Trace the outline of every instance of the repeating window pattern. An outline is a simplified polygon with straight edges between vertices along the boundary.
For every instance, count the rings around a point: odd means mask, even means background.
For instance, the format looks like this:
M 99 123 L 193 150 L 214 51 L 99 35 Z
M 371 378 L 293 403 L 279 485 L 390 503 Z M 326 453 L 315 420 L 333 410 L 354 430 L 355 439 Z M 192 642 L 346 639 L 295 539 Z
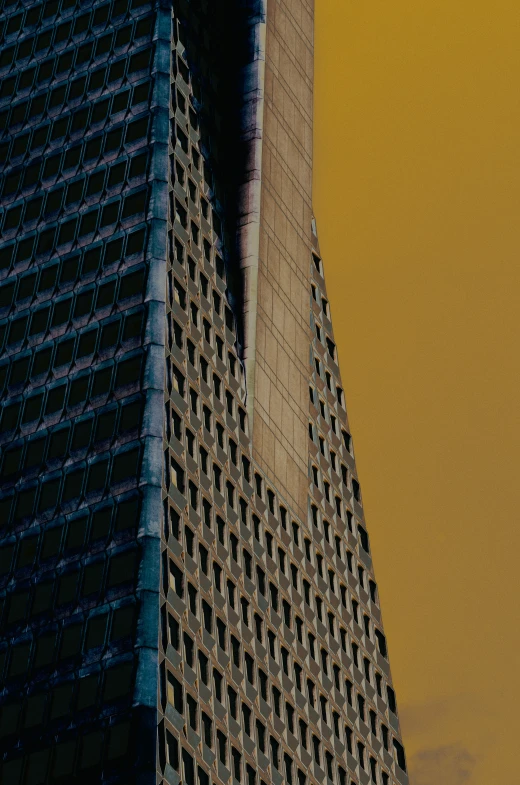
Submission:
M 3 2 L 0 11 L 0 694 L 0 780 L 31 785 L 69 780 L 118 782 L 132 772 L 136 719 L 132 704 L 137 663 L 135 649 L 140 610 L 139 569 L 141 558 L 140 525 L 142 502 L 139 481 L 144 452 L 141 434 L 145 405 L 147 301 L 149 245 L 147 214 L 153 154 L 150 107 L 154 81 L 152 70 L 155 17 L 150 4 L 139 0 Z
M 143 729 L 158 725 L 157 781 L 187 785 L 236 782 L 250 785 L 407 784 L 406 766 L 352 448 L 319 254 L 313 250 L 312 330 L 309 437 L 309 519 L 301 521 L 253 462 L 245 403 L 247 394 L 233 300 L 233 214 L 225 160 L 231 146 L 228 60 L 211 32 L 222 20 L 211 4 L 175 1 L 169 30 L 170 5 L 157 3 L 158 13 L 142 0 L 47 0 L 41 3 L 5 0 L 0 11 L 0 722 L 1 781 L 31 785 L 75 780 L 130 784 L 155 753 L 143 749 Z M 157 41 L 170 38 L 168 197 L 163 205 L 167 238 L 163 425 L 160 639 L 158 707 L 132 706 L 137 666 L 136 649 L 146 627 L 141 593 L 143 498 L 141 467 L 146 463 L 145 436 L 149 431 L 150 354 L 148 288 L 155 248 L 147 212 L 155 197 L 154 135 Z
M 216 195 L 218 184 L 199 111 L 201 73 L 190 66 L 190 28 L 181 3 L 175 16 L 172 56 L 170 192 L 164 476 L 164 527 L 163 576 L 161 705 L 165 719 L 159 733 L 159 772 L 165 782 L 236 782 L 254 785 L 333 782 L 342 785 L 408 783 L 369 548 L 323 279 L 317 270 L 312 282 L 321 311 L 311 306 L 313 325 L 317 327 L 311 367 L 309 521 L 300 520 L 253 463 L 244 404 L 246 394 L 232 311 L 226 319 L 226 250 Z

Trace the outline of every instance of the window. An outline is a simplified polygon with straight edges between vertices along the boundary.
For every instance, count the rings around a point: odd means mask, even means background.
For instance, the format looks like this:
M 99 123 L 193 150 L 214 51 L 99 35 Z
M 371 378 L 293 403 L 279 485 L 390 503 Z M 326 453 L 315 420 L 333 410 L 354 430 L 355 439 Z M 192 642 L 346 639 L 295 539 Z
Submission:
M 275 496 L 274 492 L 270 489 L 267 490 L 268 504 L 270 513 L 274 515 L 275 513 Z
M 238 711 L 237 704 L 237 699 L 238 697 L 236 691 L 232 687 L 228 685 L 228 698 L 229 710 L 232 717 L 236 720 Z
M 322 695 L 320 695 L 320 703 L 322 719 L 326 724 L 328 720 L 327 707 L 328 702 L 326 698 Z
M 212 634 L 213 626 L 213 611 L 210 605 L 204 600 L 202 601 L 203 621 L 204 627 L 206 631 L 210 634 Z
M 314 708 L 315 706 L 315 686 L 314 682 L 310 679 L 307 679 L 307 686 L 309 701 L 312 707 Z
M 198 703 L 188 692 L 187 697 L 188 719 L 191 728 L 196 731 L 198 726 Z
M 209 661 L 207 657 L 203 652 L 199 650 L 198 652 L 199 668 L 200 676 L 201 680 L 205 685 L 209 685 Z
M 258 640 L 261 644 L 263 641 L 263 622 L 261 617 L 256 613 L 254 615 L 255 629 L 255 633 Z
M 397 714 L 397 708 L 395 694 L 394 690 L 389 686 L 387 686 L 387 690 L 388 704 L 391 711 L 395 714 Z
M 387 649 L 386 639 L 383 633 L 379 629 L 375 628 L 375 633 L 378 647 L 379 651 L 383 657 L 387 658 L 388 654 Z
M 251 721 L 252 713 L 250 708 L 244 703 L 242 703 L 242 708 L 243 724 L 244 730 L 250 738 L 252 734 Z
M 226 765 L 227 761 L 227 739 L 223 732 L 217 729 L 217 743 L 218 749 L 219 759 L 222 764 Z
M 184 631 L 183 637 L 184 647 L 184 657 L 185 661 L 189 666 L 193 668 L 194 664 L 194 643 L 190 636 Z
M 265 597 L 266 589 L 266 578 L 265 573 L 261 567 L 258 564 L 256 568 L 257 576 L 257 583 L 259 592 Z
M 293 765 L 291 757 L 286 753 L 284 753 L 284 758 L 285 778 L 288 785 L 293 785 L 293 778 L 292 771 Z
M 345 727 L 345 733 L 347 745 L 347 748 L 350 753 L 353 754 L 353 746 L 352 742 L 353 738 L 353 733 L 351 728 L 347 725 Z
M 259 668 L 258 673 L 260 685 L 260 691 L 261 695 L 265 702 L 268 702 L 268 691 L 267 687 L 268 683 L 268 678 L 264 671 Z
M 384 748 L 388 751 L 389 745 L 389 731 L 387 726 L 382 723 L 381 726 L 382 739 Z
M 254 685 L 254 658 L 250 654 L 246 652 L 244 657 L 245 661 L 246 669 L 246 675 L 247 679 L 250 684 Z
M 272 659 L 276 661 L 276 635 L 272 630 L 268 630 L 268 637 L 269 651 Z
M 281 717 L 281 692 L 274 685 L 272 689 L 273 697 L 273 705 L 275 712 L 278 717 Z
M 168 761 L 174 770 L 179 771 L 179 744 L 177 739 L 166 729 L 166 741 Z
M 303 692 L 302 687 L 302 676 L 303 670 L 299 663 L 295 662 L 294 665 L 295 681 L 297 688 L 300 692 Z
M 276 770 L 279 770 L 279 744 L 274 737 L 270 736 L 271 760 L 272 764 Z
M 314 635 L 313 634 L 309 632 L 308 634 L 309 648 L 309 653 L 313 660 L 316 660 L 315 645 L 316 640 Z
M 303 719 L 300 719 L 299 722 L 300 740 L 302 745 L 304 749 L 308 750 L 308 727 L 306 723 Z
M 256 726 L 258 746 L 261 752 L 265 754 L 266 748 L 266 729 L 262 722 L 257 719 L 256 722 Z
M 190 583 L 188 583 L 188 602 L 189 608 L 192 613 L 196 618 L 198 615 L 198 608 L 197 597 L 198 593 L 194 586 Z
M 167 692 L 168 702 L 172 704 L 176 710 L 181 714 L 183 713 L 183 690 L 182 686 L 172 674 L 168 672 L 167 683 Z
M 251 475 L 250 474 L 250 462 L 248 458 L 246 456 L 242 455 L 242 462 L 243 474 L 245 478 L 248 483 L 250 482 Z
M 212 721 L 210 717 L 204 712 L 201 713 L 202 719 L 203 739 L 205 744 L 210 748 L 214 747 L 213 746 L 212 729 Z
M 326 676 L 327 674 L 328 676 L 328 654 L 326 650 L 322 648 L 321 651 L 321 656 L 322 668 Z
M 359 762 L 363 770 L 365 770 L 365 748 L 363 744 L 362 743 L 358 741 L 357 743 L 358 755 Z
M 242 597 L 241 596 L 241 600 L 242 618 L 244 623 L 248 626 L 249 626 L 249 603 L 246 598 Z
M 227 650 L 227 635 L 226 637 L 227 629 L 225 623 L 221 619 L 217 617 L 217 623 L 216 621 L 217 631 L 217 637 L 219 646 L 225 651 Z
M 214 689 L 215 695 L 218 701 L 222 703 L 222 694 L 223 676 L 215 667 L 213 670 L 213 675 Z
M 241 783 L 241 755 L 238 750 L 234 747 L 232 747 L 233 769 L 234 779 Z
M 315 762 L 319 765 L 321 764 L 320 747 L 321 746 L 318 737 L 313 734 L 312 739 L 314 758 Z
M 279 608 L 278 593 L 278 588 L 274 584 L 270 582 L 269 584 L 271 603 L 272 608 L 277 613 Z
M 236 587 L 232 580 L 228 578 L 227 582 L 228 600 L 231 607 L 234 611 L 236 608 Z
M 252 557 L 250 553 L 245 549 L 243 549 L 244 566 L 246 575 L 249 579 L 252 579 Z
M 236 667 L 240 669 L 241 652 L 241 648 L 240 643 L 237 638 L 233 635 L 231 635 L 231 639 L 232 659 L 233 663 Z
M 402 770 L 406 772 L 406 764 L 404 748 L 403 747 L 398 740 L 394 738 L 393 743 L 397 762 L 399 766 Z
M 330 780 L 333 780 L 333 758 L 332 754 L 328 751 L 327 750 L 325 754 L 326 762 L 326 767 L 327 775 Z
M 180 625 L 178 621 L 170 614 L 168 614 L 168 621 L 169 641 L 172 647 L 178 651 L 180 647 Z

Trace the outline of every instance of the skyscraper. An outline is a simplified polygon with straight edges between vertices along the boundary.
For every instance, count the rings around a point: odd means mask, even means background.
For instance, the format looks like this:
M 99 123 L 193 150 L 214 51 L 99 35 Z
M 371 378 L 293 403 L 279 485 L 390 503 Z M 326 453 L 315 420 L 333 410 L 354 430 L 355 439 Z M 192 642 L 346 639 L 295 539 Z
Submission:
M 0 58 L 0 289 L 1 483 L 0 506 L 0 780 L 7 785 L 75 782 L 288 785 L 406 784 L 408 780 L 370 552 L 311 205 L 312 139 L 313 1 L 309 0 L 45 0 L 2 0 Z

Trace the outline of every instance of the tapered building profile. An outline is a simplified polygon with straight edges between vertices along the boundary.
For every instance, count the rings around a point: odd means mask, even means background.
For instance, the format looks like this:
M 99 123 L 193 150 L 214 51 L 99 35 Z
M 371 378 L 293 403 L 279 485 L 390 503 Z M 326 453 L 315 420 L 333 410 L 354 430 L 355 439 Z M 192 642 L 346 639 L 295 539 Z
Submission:
M 96 783 L 128 785 L 326 785 L 408 785 L 387 650 L 312 209 L 313 0 L 2 0 L 0 20 L 0 780 L 5 785 Z

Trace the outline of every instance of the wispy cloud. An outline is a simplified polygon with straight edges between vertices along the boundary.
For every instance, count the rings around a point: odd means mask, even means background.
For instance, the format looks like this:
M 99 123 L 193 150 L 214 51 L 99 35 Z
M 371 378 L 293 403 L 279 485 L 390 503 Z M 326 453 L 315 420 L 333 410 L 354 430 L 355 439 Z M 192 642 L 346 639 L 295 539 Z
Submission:
M 424 749 L 413 755 L 410 764 L 410 772 L 413 785 L 462 785 L 470 785 L 471 777 L 476 764 L 476 759 L 461 745 L 456 744 L 432 749 Z

